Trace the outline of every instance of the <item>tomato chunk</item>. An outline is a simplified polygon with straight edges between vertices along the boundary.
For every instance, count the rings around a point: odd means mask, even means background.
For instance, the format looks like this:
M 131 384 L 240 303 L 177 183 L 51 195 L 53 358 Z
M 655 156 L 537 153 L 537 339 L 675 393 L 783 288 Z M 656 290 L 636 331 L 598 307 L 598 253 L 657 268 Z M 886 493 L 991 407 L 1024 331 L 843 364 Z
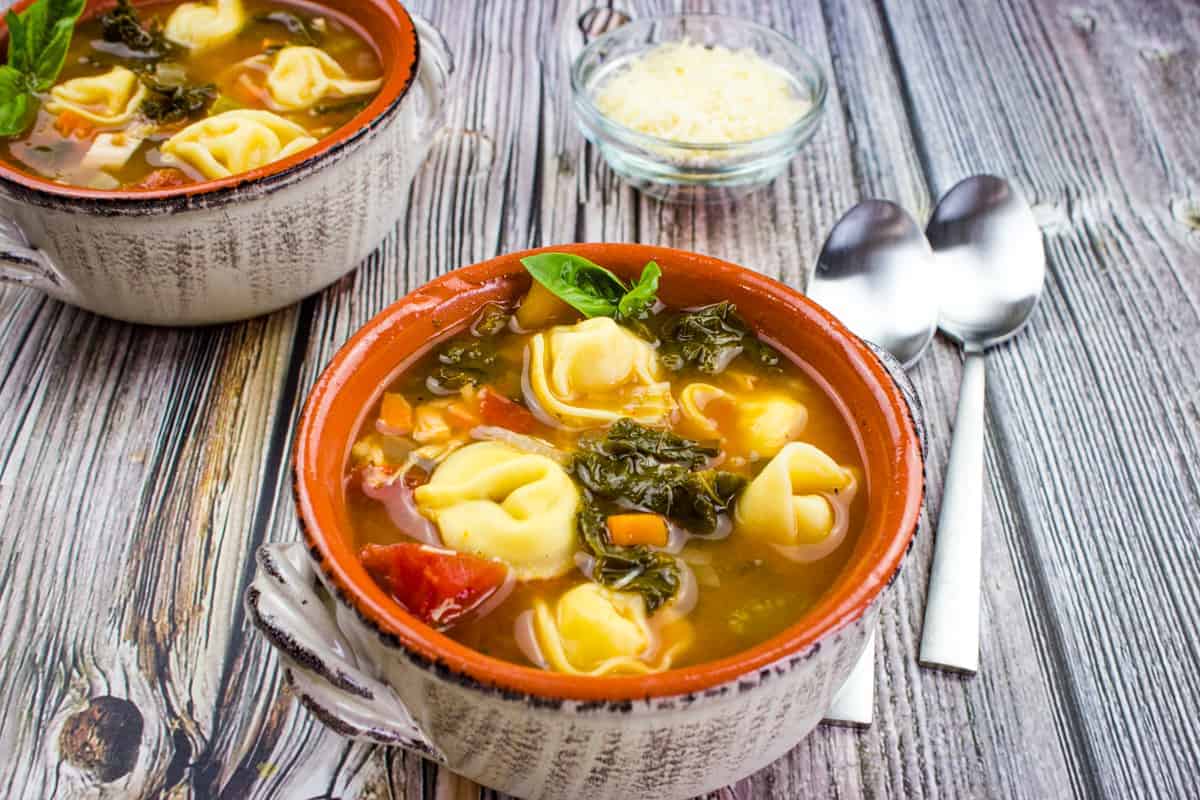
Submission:
M 135 184 L 132 188 L 153 190 L 171 188 L 185 185 L 192 182 L 190 178 L 183 171 L 172 168 L 160 168 L 150 172 L 139 183 Z
M 505 428 L 514 432 L 526 434 L 534 432 L 541 425 L 532 412 L 488 386 L 484 386 L 478 393 L 478 397 L 480 416 L 485 424 Z
M 360 558 L 367 570 L 380 586 L 417 618 L 435 627 L 448 627 L 476 608 L 506 582 L 508 570 L 504 564 L 475 556 L 409 542 L 386 545 L 367 544 L 360 552 Z

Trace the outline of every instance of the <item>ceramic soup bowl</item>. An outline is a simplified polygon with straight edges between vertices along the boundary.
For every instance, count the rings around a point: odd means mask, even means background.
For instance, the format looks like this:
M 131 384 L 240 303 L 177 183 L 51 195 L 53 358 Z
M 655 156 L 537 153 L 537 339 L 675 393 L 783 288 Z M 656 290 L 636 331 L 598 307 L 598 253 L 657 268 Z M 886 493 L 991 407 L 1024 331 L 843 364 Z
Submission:
M 308 149 L 264 167 L 222 179 L 162 190 L 96 190 L 62 185 L 0 163 L 0 280 L 36 287 L 56 298 L 103 315 L 134 322 L 165 325 L 209 324 L 247 318 L 288 305 L 334 282 L 359 264 L 392 228 L 405 207 L 408 188 L 439 120 L 452 60 L 441 36 L 428 24 L 391 0 L 342 0 L 328 6 L 376 47 L 383 67 L 383 84 L 377 96 L 355 118 Z M 84 17 L 94 16 L 112 5 L 111 0 L 89 0 Z M 14 8 L 24 10 L 33 0 L 21 0 Z
M 578 253 L 630 279 L 652 258 L 664 269 L 660 295 L 669 305 L 686 307 L 730 299 L 753 329 L 812 368 L 832 393 L 860 441 L 869 499 L 866 522 L 847 565 L 825 596 L 783 633 L 734 657 L 645 676 L 580 677 L 544 671 L 486 657 L 419 623 L 372 581 L 356 557 L 346 505 L 344 475 L 349 449 L 373 400 L 403 368 L 435 341 L 462 328 L 487 301 L 517 299 L 530 285 L 518 259 L 529 253 L 511 254 L 449 273 L 412 293 L 375 317 L 341 349 L 315 385 L 301 420 L 294 456 L 295 495 L 305 542 L 261 547 L 258 570 L 245 598 L 251 619 L 280 652 L 285 672 L 301 701 L 330 727 L 347 735 L 409 748 L 489 787 L 523 797 L 678 798 L 708 791 L 749 775 L 780 757 L 817 725 L 859 656 L 875 621 L 882 593 L 893 580 L 911 543 L 923 498 L 923 460 L 907 382 L 895 361 L 890 366 L 822 309 L 789 287 L 743 268 L 705 256 L 662 248 L 627 244 L 587 244 L 548 248 Z

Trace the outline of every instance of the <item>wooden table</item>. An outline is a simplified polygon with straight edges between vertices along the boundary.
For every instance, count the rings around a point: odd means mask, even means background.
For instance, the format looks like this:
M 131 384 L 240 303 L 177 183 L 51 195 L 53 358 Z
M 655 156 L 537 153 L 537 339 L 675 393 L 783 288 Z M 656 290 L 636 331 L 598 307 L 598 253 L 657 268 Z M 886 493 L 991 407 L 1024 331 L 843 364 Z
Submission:
M 476 8 L 413 0 L 445 33 L 459 62 L 449 126 L 420 173 L 396 231 L 355 273 L 299 306 L 241 324 L 198 330 L 158 330 L 106 321 L 26 290 L 0 289 L 0 795 L 11 797 L 475 797 L 479 789 L 402 752 L 349 742 L 329 732 L 282 690 L 276 658 L 247 622 L 240 602 L 258 544 L 297 537 L 287 478 L 291 432 L 305 392 L 334 350 L 377 310 L 433 276 L 501 252 L 557 242 L 630 239 L 714 253 L 803 287 L 831 224 L 862 197 L 890 197 L 924 220 L 938 194 L 969 173 L 990 171 L 1011 177 L 1036 205 L 1049 257 L 1047 296 L 1026 334 L 989 357 L 981 673 L 970 680 L 917 668 L 915 656 L 960 367 L 958 352 L 941 340 L 913 373 L 928 416 L 930 503 L 914 552 L 885 605 L 878 633 L 876 723 L 866 732 L 822 727 L 775 765 L 721 793 L 730 797 L 1195 797 L 1200 795 L 1200 184 L 1200 9 L 1191 0 L 943 3 L 927 0 L 719 5 L 793 35 L 822 62 L 832 79 L 826 120 L 814 141 L 771 188 L 734 205 L 694 208 L 663 206 L 622 186 L 581 139 L 570 113 L 562 48 L 579 45 L 581 3 L 487 2 Z M 661 4 L 636 2 L 625 8 L 640 17 Z

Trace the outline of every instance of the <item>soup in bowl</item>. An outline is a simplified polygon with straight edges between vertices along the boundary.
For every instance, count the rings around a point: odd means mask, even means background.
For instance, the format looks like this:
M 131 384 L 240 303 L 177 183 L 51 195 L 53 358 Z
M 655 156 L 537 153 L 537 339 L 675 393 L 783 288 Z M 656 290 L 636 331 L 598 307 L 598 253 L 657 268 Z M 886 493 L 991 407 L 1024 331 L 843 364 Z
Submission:
M 190 325 L 236 320 L 280 308 L 313 293 L 356 267 L 396 223 L 413 175 L 439 122 L 452 60 L 438 32 L 392 0 L 352 0 L 335 3 L 282 0 L 61 0 L 20 0 L 4 29 L 9 65 L 0 86 L 0 279 L 35 286 L 60 299 L 112 317 L 151 324 Z
M 573 245 L 501 257 L 439 278 L 376 317 L 342 349 L 314 387 L 296 443 L 296 496 L 307 547 L 265 547 L 247 602 L 252 618 L 279 649 L 305 703 L 339 731 L 413 748 L 488 786 L 523 796 L 670 797 L 692 795 L 734 781 L 781 755 L 818 722 L 865 643 L 879 600 L 911 541 L 924 491 L 918 435 L 898 379 L 868 347 L 795 291 L 746 269 L 695 254 L 639 245 Z M 332 618 L 307 583 L 314 568 L 336 601 Z

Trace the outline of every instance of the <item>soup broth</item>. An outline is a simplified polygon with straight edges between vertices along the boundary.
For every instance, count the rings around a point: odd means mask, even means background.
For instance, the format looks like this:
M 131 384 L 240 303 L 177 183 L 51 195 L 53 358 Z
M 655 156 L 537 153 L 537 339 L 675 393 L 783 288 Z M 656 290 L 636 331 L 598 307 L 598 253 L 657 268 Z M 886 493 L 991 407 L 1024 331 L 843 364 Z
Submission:
M 509 563 L 517 576 L 453 620 L 425 619 L 472 649 L 507 661 L 584 674 L 636 674 L 720 659 L 767 640 L 798 620 L 832 584 L 852 550 L 867 505 L 859 447 L 837 406 L 805 368 L 750 336 L 716 360 L 698 358 L 679 342 L 696 311 L 662 308 L 631 325 L 585 319 L 563 307 L 533 320 L 512 308 L 490 305 L 468 329 L 443 341 L 398 377 L 370 412 L 350 458 L 346 494 L 357 546 L 378 555 L 380 546 L 417 542 Z M 488 540 L 512 518 L 546 522 L 547 541 L 564 537 L 529 491 L 553 473 L 567 478 L 547 490 L 546 504 L 577 492 L 578 505 L 568 510 L 567 560 L 544 570 L 542 556 Z M 409 610 L 421 604 L 411 572 L 391 571 L 364 555 L 369 571 Z M 622 573 L 631 561 L 651 573 L 666 563 L 680 578 L 673 592 Z M 620 491 L 605 483 L 614 464 L 623 470 L 642 459 L 651 465 Z M 704 324 L 721 319 L 738 326 L 735 308 L 724 304 L 699 310 Z M 497 458 L 522 464 L 496 486 L 484 486 Z M 600 549 L 588 546 L 587 520 L 599 520 Z M 620 361 L 629 351 L 648 357 L 630 373 Z M 799 485 L 824 469 L 833 486 Z M 702 502 L 687 490 L 692 475 L 702 475 Z M 798 534 L 784 541 L 766 530 L 777 523 Z M 575 369 L 573 394 L 555 384 Z M 629 390 L 612 391 L 612 382 L 647 380 Z M 648 536 L 624 547 L 628 526 Z M 653 459 L 688 452 L 691 463 Z M 461 469 L 474 448 L 481 453 L 468 469 Z M 483 515 L 498 504 L 506 517 Z M 659 481 L 673 492 L 663 504 Z
M 256 168 L 303 149 L 345 124 L 376 95 L 382 70 L 375 48 L 338 14 L 314 5 L 242 0 L 235 34 L 224 40 L 192 46 L 171 42 L 173 15 L 189 3 L 160 3 L 136 7 L 137 22 L 160 44 L 143 53 L 114 38 L 99 16 L 78 24 L 56 86 L 38 95 L 39 108 L 24 134 L 4 140 L 0 158 L 19 168 L 59 183 L 96 189 L 163 188 L 186 185 Z M 248 109 L 271 117 L 222 116 L 223 128 L 192 133 L 189 146 L 173 151 L 167 143 L 199 122 Z M 307 94 L 301 101 L 273 89 L 285 79 L 304 83 Z M 116 107 L 129 113 L 110 113 Z

